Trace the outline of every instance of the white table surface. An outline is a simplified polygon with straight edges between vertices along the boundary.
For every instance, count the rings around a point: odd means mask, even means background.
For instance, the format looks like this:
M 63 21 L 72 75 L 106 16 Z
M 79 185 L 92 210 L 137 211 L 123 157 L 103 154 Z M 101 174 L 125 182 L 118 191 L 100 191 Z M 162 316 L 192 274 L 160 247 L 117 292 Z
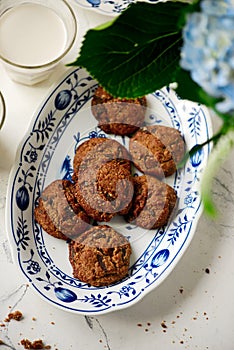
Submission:
M 32 340 L 41 339 L 54 350 L 114 350 L 167 349 L 234 350 L 234 252 L 234 165 L 231 156 L 220 169 L 214 180 L 213 195 L 220 212 L 215 222 L 203 214 L 200 219 L 192 242 L 174 270 L 160 286 L 149 294 L 140 302 L 130 308 L 100 316 L 79 316 L 60 310 L 42 300 L 29 286 L 17 266 L 13 261 L 5 227 L 6 220 L 5 213 L 6 193 L 10 169 L 13 164 L 18 145 L 25 133 L 36 109 L 56 81 L 66 68 L 62 65 L 55 71 L 50 80 L 32 87 L 23 86 L 10 80 L 0 64 L 0 87 L 5 99 L 7 111 L 6 121 L 0 133 L 0 338 L 6 345 L 0 345 L 0 350 L 17 349 L 24 349 L 19 340 L 26 338 Z M 73 7 L 77 14 L 80 28 L 77 44 L 66 61 L 69 62 L 76 57 L 82 37 L 87 29 L 111 19 L 93 11 L 83 10 L 73 3 Z M 23 314 L 23 319 L 19 321 L 4 322 L 8 313 L 19 309 Z M 214 120 L 215 129 L 218 121 Z M 163 322 L 167 328 L 162 327 Z

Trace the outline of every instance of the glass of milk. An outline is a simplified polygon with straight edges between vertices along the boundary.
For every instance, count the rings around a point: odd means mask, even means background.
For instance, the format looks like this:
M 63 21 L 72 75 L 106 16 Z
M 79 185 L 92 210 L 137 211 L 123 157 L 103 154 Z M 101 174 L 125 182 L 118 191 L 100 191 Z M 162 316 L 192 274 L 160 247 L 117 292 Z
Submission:
M 28 85 L 32 85 L 47 79 L 54 68 L 65 56 L 69 51 L 74 43 L 77 32 L 77 24 L 75 15 L 72 9 L 66 0 L 0 0 L 0 58 L 6 69 L 10 77 L 15 81 Z

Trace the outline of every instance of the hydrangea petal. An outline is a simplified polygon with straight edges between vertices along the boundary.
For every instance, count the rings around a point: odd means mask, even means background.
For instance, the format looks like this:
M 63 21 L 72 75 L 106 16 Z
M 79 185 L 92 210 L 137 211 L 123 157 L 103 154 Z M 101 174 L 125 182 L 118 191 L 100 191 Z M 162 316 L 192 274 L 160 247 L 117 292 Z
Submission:
M 181 53 L 181 59 L 180 64 L 182 68 L 190 71 L 192 79 L 199 85 L 209 94 L 214 97 L 222 97 L 224 100 L 216 106 L 222 111 L 228 112 L 234 110 L 234 19 L 234 0 L 203 0 L 201 3 L 201 12 L 195 12 L 188 15 L 186 24 L 183 30 L 183 36 L 184 42 Z

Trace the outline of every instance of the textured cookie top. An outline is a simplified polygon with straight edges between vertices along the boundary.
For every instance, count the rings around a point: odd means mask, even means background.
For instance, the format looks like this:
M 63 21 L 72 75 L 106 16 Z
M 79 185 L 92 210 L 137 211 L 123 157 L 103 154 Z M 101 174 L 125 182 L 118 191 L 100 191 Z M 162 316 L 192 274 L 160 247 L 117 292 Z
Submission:
M 97 167 L 90 167 L 88 170 L 80 168 L 77 181 L 75 186 L 76 188 L 76 196 L 80 204 L 89 216 L 98 221 L 108 221 L 116 215 L 120 213 L 127 213 L 131 205 L 134 190 L 133 186 L 131 173 L 128 167 L 125 160 L 111 160 Z
M 133 161 L 136 167 L 144 173 L 156 176 L 160 178 L 172 175 L 176 171 L 178 163 L 182 160 L 185 152 L 185 143 L 180 133 L 177 129 L 160 125 L 155 125 L 151 126 L 148 126 L 138 130 L 132 137 L 130 140 L 129 149 Z
M 127 276 L 130 262 L 131 247 L 127 239 L 121 234 L 117 232 L 112 228 L 106 225 L 95 226 L 81 235 L 78 239 L 69 243 L 69 257 L 73 270 L 74 277 L 79 279 L 84 282 L 96 286 L 106 286 L 122 279 Z
M 92 138 L 87 140 L 81 144 L 77 147 L 73 162 L 73 166 L 74 170 L 73 179 L 74 183 L 77 179 L 80 166 L 82 171 L 86 171 L 87 170 L 91 171 L 92 169 L 96 171 L 100 166 L 107 162 L 111 160 L 116 159 L 126 160 L 126 166 L 130 169 L 130 156 L 126 148 L 119 143 L 119 142 L 115 140 L 102 137 Z
M 74 195 L 74 186 L 69 180 L 55 180 L 46 187 L 40 196 L 38 205 L 34 211 L 35 219 L 47 233 L 57 238 L 65 239 L 75 237 L 89 228 L 90 219 L 79 204 Z
M 115 98 L 108 93 L 100 86 L 96 90 L 91 102 L 93 115 L 97 119 L 99 127 L 107 133 L 111 133 L 119 135 L 127 135 L 131 134 L 136 131 L 139 127 L 143 125 L 144 121 L 147 103 L 146 97 L 132 99 L 120 98 Z
M 143 228 L 148 229 L 153 229 L 161 227 L 166 225 L 175 206 L 177 201 L 177 195 L 175 190 L 170 186 L 162 182 L 156 178 L 148 175 L 134 177 L 134 195 L 131 208 L 129 212 L 124 218 L 129 222 L 135 224 Z

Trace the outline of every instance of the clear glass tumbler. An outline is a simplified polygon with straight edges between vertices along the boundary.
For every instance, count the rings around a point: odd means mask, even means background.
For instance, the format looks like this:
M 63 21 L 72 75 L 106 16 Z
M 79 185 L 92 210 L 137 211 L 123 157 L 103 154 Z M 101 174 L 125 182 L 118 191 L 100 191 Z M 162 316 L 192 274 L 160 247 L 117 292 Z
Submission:
M 75 15 L 71 7 L 66 0 L 0 0 L 0 58 L 10 77 L 15 81 L 28 85 L 32 85 L 47 79 L 54 68 L 65 56 L 69 51 L 73 45 L 77 34 L 77 23 Z

